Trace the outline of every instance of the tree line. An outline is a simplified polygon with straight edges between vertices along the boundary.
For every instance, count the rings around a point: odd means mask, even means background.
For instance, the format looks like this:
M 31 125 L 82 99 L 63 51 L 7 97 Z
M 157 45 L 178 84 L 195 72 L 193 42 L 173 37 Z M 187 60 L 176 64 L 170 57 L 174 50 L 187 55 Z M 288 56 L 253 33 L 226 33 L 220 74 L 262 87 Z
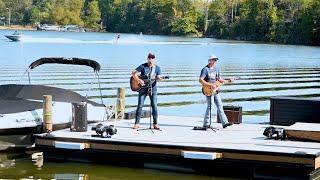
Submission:
M 292 44 L 320 45 L 320 0 L 0 0 L 0 17 L 3 22 L 8 22 L 8 17 L 10 12 L 11 24 L 25 25 L 48 24 L 62 25 L 73 24 L 83 26 L 88 29 L 95 31 L 105 30 L 109 32 L 135 33 L 173 35 L 192 36 L 201 36 L 228 39 L 259 41 Z

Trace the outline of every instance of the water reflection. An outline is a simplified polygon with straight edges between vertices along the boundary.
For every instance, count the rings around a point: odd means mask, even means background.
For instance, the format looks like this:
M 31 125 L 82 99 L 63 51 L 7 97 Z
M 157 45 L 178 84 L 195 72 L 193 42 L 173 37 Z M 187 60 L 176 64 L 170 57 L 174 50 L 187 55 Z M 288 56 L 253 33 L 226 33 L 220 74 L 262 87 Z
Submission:
M 209 176 L 185 173 L 181 173 L 149 169 L 122 167 L 107 165 L 92 164 L 86 163 L 61 162 L 44 161 L 42 154 L 42 152 L 28 152 L 26 153 L 0 153 L 0 178 L 7 179 L 27 179 L 31 180 L 36 179 L 52 179 L 75 180 L 89 180 L 116 179 L 120 180 L 133 179 L 166 179 L 164 180 L 173 179 L 201 179 L 227 179 Z
M 31 154 L 31 159 L 35 166 L 38 170 L 42 170 L 41 169 L 43 165 L 44 158 L 43 157 L 43 152 L 35 152 Z

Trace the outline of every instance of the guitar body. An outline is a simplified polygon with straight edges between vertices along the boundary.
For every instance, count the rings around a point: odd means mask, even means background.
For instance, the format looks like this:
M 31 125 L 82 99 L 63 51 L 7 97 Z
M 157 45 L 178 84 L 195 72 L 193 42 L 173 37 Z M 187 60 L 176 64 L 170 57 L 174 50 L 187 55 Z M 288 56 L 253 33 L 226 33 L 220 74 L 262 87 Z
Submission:
M 145 85 L 146 86 L 143 86 L 136 80 L 131 76 L 130 79 L 130 87 L 132 91 L 138 91 L 142 89 L 143 88 L 144 88 L 148 87 L 148 83 L 149 85 L 147 77 L 142 76 L 142 78 L 140 75 L 139 79 L 140 77 L 143 81 L 144 79 Z M 152 84 L 155 83 L 156 80 L 155 79 L 151 79 L 151 82 Z M 169 79 L 169 76 L 164 76 L 163 79 Z
M 221 85 L 222 86 L 224 84 L 228 83 L 227 82 L 221 83 L 223 82 L 217 81 L 214 83 L 217 87 L 218 88 L 212 89 L 211 86 L 203 85 L 202 86 L 202 91 L 205 96 L 210 96 L 214 95 Z M 231 82 L 235 80 L 242 79 L 239 77 L 235 77 L 237 78 L 228 79 L 224 79 L 229 81 Z
M 219 88 L 223 83 L 219 82 L 221 81 L 217 81 L 214 83 L 218 88 L 212 89 L 212 88 L 211 86 L 203 85 L 202 87 L 202 91 L 205 96 L 210 96 L 214 95 Z
M 140 82 L 136 81 L 131 75 L 130 82 L 130 86 L 132 91 L 138 91 L 143 87 L 138 83 Z

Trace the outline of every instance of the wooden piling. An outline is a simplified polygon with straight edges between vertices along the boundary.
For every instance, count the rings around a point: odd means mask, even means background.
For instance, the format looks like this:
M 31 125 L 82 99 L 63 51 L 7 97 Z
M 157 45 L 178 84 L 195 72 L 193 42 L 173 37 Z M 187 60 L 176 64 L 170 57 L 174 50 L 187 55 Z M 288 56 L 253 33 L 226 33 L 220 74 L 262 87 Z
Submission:
M 118 88 L 117 91 L 117 98 L 125 99 L 125 89 L 123 88 Z
M 117 94 L 116 109 L 116 115 L 115 119 L 122 119 L 124 118 L 125 106 L 125 89 L 123 88 L 118 88 L 117 90 Z
M 44 95 L 43 98 L 43 132 L 52 132 L 53 128 L 52 130 L 52 96 L 50 95 Z

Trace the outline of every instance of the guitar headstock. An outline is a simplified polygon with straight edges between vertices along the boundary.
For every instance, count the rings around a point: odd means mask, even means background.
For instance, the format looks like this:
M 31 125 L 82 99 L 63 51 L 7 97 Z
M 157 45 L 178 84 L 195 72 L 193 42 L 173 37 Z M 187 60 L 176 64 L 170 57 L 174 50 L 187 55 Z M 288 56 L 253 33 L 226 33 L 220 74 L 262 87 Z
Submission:
M 233 81 L 238 80 L 242 78 L 240 77 L 236 77 L 232 78 L 227 78 L 224 80 L 228 80 L 230 82 L 235 82 Z
M 171 78 L 167 75 L 168 76 L 163 76 L 162 79 L 169 79 Z

